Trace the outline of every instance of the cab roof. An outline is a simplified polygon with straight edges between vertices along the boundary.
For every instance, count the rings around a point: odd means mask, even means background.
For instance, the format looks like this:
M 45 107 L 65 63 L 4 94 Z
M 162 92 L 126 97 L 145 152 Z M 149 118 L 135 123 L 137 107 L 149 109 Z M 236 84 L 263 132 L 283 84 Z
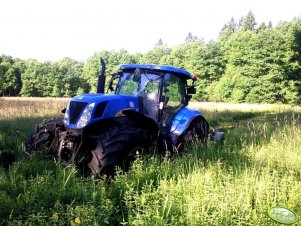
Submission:
M 144 69 L 160 71 L 169 72 L 174 73 L 187 78 L 185 79 L 190 79 L 195 80 L 195 78 L 187 71 L 183 69 L 178 68 L 173 66 L 166 65 L 150 64 L 123 64 L 119 66 L 119 70 L 137 69 Z

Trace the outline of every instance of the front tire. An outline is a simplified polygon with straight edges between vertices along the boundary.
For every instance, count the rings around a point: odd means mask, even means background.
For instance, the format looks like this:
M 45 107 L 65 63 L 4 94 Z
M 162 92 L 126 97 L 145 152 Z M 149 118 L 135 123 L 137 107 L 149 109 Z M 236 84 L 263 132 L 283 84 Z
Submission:
M 130 168 L 130 164 L 134 161 L 136 152 L 143 152 L 148 150 L 152 143 L 152 139 L 151 135 L 148 131 L 144 129 L 124 127 L 125 128 L 113 128 L 101 134 L 97 140 L 97 144 L 96 148 L 92 152 L 92 159 L 89 165 L 91 172 L 99 176 L 106 174 L 107 175 L 113 175 L 116 167 L 117 166 L 121 167 L 122 169 L 126 171 Z
M 25 143 L 25 150 L 24 150 L 27 155 L 32 154 L 32 153 L 43 149 L 47 149 L 50 153 L 53 150 L 57 151 L 58 147 L 58 139 L 56 136 L 56 130 L 64 130 L 64 125 L 62 117 L 49 120 L 45 120 L 41 123 L 37 125 L 36 126 L 35 131 L 31 133 L 28 137 L 26 142 Z

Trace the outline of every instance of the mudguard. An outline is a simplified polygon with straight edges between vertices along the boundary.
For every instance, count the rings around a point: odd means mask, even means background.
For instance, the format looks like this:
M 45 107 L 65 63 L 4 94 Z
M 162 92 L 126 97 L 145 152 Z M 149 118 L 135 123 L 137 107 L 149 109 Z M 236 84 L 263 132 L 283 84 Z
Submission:
M 200 117 L 204 119 L 206 121 L 201 112 L 196 110 L 189 109 L 185 107 L 184 107 L 174 116 L 170 130 L 170 138 L 172 142 L 172 144 L 176 145 L 179 137 L 181 137 L 179 136 L 185 132 L 185 131 L 189 126 L 192 121 L 198 117 Z
M 125 109 L 127 110 L 123 110 L 122 113 L 134 122 L 135 122 L 137 127 L 140 128 L 144 128 L 151 132 L 155 138 L 156 135 L 157 136 L 160 129 L 159 130 L 159 125 L 150 117 L 149 117 L 146 115 L 137 111 L 135 111 L 131 109 Z

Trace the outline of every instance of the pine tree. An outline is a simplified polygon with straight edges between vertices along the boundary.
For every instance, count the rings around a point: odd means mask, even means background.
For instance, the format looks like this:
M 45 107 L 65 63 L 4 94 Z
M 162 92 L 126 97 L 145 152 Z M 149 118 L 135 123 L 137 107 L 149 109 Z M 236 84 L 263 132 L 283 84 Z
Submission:
M 241 18 L 239 25 L 239 28 L 245 31 L 249 30 L 250 31 L 255 31 L 256 29 L 256 25 L 257 25 L 254 14 L 250 11 L 249 11 L 247 15 L 245 17 Z
M 259 31 L 267 29 L 267 27 L 265 23 L 263 22 L 259 25 L 258 30 Z
M 156 44 L 155 46 L 162 46 L 163 44 L 163 42 L 161 38 L 160 38 Z
M 187 43 L 198 40 L 198 37 L 193 35 L 191 32 L 189 32 L 186 37 L 185 39 L 185 43 Z

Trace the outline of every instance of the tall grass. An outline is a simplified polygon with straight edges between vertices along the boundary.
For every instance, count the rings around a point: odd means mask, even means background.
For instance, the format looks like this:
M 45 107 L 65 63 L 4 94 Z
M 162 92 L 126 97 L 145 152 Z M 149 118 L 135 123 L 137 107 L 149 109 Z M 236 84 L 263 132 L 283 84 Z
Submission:
M 278 225 L 266 216 L 269 207 L 280 206 L 289 208 L 301 215 L 301 165 L 300 110 L 289 106 L 279 106 L 273 105 L 268 108 L 248 111 L 245 106 L 241 111 L 238 105 L 224 109 L 215 104 L 213 108 L 198 106 L 204 113 L 213 129 L 223 129 L 225 133 L 224 143 L 212 142 L 205 144 L 194 143 L 183 153 L 172 158 L 165 158 L 154 155 L 149 157 L 138 157 L 131 170 L 127 173 L 118 170 L 116 177 L 112 179 L 97 181 L 92 178 L 82 178 L 73 166 L 65 168 L 52 162 L 46 161 L 39 154 L 28 159 L 21 158 L 7 171 L 0 169 L 0 224 L 15 225 Z M 38 106 L 47 107 L 44 111 L 28 113 L 21 117 L 17 115 L 18 109 L 8 117 L 0 119 L 0 133 L 5 139 L 0 140 L 0 150 L 6 149 L 19 150 L 23 139 L 10 135 L 17 127 L 21 135 L 33 128 L 30 122 L 39 121 L 44 115 L 54 117 L 55 112 L 47 108 L 49 100 L 38 100 Z M 23 106 L 25 102 L 21 99 L 17 105 Z M 8 98 L 5 104 L 11 104 Z M 14 118 L 20 118 L 17 123 Z
M 12 97 L 6 98 L 8 97 L 0 97 L 0 119 L 7 119 L 24 118 L 42 116 L 40 117 L 49 116 L 56 116 L 60 113 L 62 109 L 66 107 L 66 104 L 69 99 L 67 98 L 38 98 L 30 97 L 24 98 Z
M 15 150 L 19 152 L 22 150 L 22 143 L 26 138 L 30 132 L 34 129 L 35 124 L 39 123 L 45 118 L 50 118 L 57 117 L 61 116 L 61 110 L 65 107 L 68 100 L 67 98 L 10 98 L 0 97 L 0 150 Z

